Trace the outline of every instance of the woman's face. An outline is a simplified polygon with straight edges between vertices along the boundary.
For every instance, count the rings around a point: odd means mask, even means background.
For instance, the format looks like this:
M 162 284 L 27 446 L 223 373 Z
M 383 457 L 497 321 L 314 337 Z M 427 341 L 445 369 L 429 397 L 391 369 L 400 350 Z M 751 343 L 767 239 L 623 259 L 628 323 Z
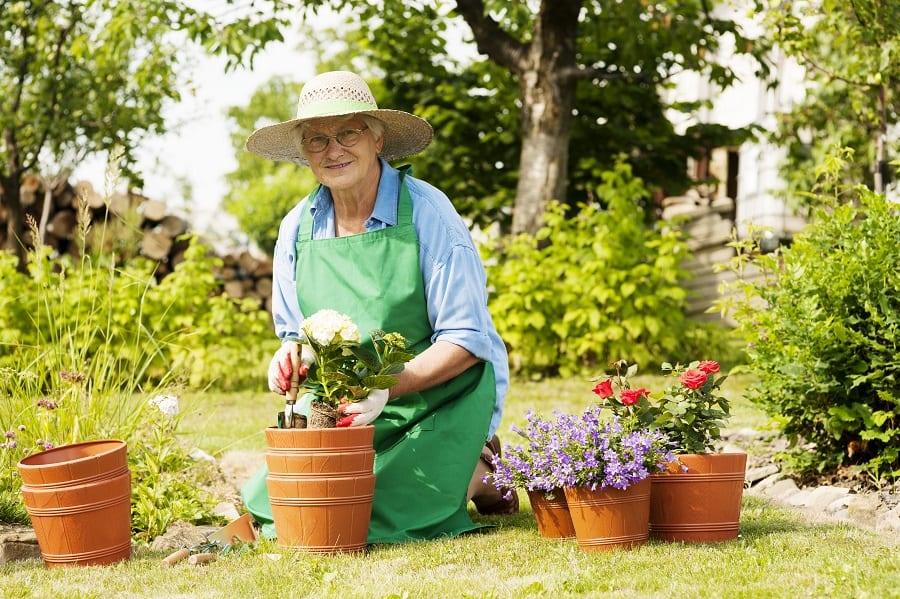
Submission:
M 358 117 L 321 118 L 307 124 L 302 137 L 301 150 L 316 178 L 320 183 L 330 188 L 332 192 L 349 191 L 371 184 L 373 177 L 376 184 L 379 171 L 378 156 L 383 144 L 383 138 L 375 139 L 373 132 L 367 128 L 365 121 Z M 322 143 L 321 135 L 327 137 L 327 147 L 316 152 L 316 142 Z M 342 145 L 334 136 L 341 137 L 344 141 L 353 144 L 349 147 Z

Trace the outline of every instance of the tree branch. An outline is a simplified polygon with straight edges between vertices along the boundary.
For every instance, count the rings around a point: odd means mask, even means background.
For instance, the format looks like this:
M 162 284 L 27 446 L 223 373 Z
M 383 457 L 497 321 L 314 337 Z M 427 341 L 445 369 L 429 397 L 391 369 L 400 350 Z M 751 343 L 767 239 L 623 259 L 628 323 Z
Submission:
M 486 55 L 497 64 L 518 74 L 526 69 L 525 58 L 527 54 L 528 45 L 521 42 L 510 35 L 500 27 L 499 23 L 485 14 L 485 8 L 483 0 L 456 0 L 456 12 L 460 14 L 472 30 L 478 51 Z
M 610 80 L 625 80 L 639 82 L 655 82 L 664 81 L 673 75 L 671 74 L 659 79 L 644 73 L 638 74 L 615 71 L 611 71 L 599 68 L 594 68 L 582 66 L 574 66 L 576 67 L 561 68 L 557 74 L 562 79 L 572 79 L 587 80 L 591 79 Z
M 23 171 L 32 170 L 38 162 L 40 150 L 46 145 L 52 127 L 48 124 L 53 122 L 53 115 L 57 107 L 61 92 L 59 77 L 50 77 L 50 83 L 47 89 L 50 93 L 43 106 L 47 113 L 47 125 L 43 132 L 35 131 L 36 150 L 28 163 L 22 164 Z M 67 25 L 58 30 L 53 53 L 49 65 L 51 73 L 58 72 L 69 35 L 74 31 L 80 16 L 72 7 L 71 18 Z

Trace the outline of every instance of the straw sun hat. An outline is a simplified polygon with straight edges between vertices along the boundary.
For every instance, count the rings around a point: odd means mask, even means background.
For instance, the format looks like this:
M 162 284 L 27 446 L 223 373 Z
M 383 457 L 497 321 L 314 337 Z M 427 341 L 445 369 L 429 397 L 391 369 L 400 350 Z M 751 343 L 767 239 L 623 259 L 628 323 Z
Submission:
M 294 131 L 301 123 L 311 119 L 359 114 L 372 116 L 384 123 L 384 142 L 380 156 L 387 160 L 399 159 L 418 153 L 429 145 L 433 137 L 433 129 L 427 121 L 409 113 L 397 110 L 379 109 L 367 83 L 356 74 L 346 71 L 333 71 L 318 75 L 304 85 L 299 99 L 296 119 L 264 127 L 252 132 L 245 145 L 249 151 L 266 158 L 308 165 L 308 161 L 301 155 Z

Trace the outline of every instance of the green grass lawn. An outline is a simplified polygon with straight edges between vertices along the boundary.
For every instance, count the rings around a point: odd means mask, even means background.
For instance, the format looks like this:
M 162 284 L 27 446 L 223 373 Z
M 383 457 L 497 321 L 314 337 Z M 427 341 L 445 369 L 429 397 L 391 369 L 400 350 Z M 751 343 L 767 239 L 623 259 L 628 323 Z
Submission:
M 874 533 L 846 525 L 810 524 L 795 514 L 754 498 L 744 498 L 739 539 L 719 544 L 683 545 L 651 541 L 637 550 L 583 553 L 574 542 L 546 540 L 539 536 L 525 495 L 521 494 L 523 510 L 514 517 L 472 517 L 490 527 L 481 533 L 450 539 L 393 546 L 374 546 L 361 555 L 318 556 L 292 552 L 264 542 L 239 554 L 229 554 L 206 566 L 192 566 L 183 562 L 170 569 L 161 565 L 162 553 L 140 550 L 130 561 L 107 567 L 47 569 L 39 560 L 4 565 L 0 579 L 0 598 L 170 598 L 247 597 L 435 598 L 614 597 L 792 597 L 900 597 L 900 560 L 896 546 Z M 185 434 L 201 448 L 216 455 L 234 449 L 263 451 L 262 428 L 273 422 L 281 402 L 268 392 L 223 394 L 205 393 L 183 398 Z M 509 425 L 523 422 L 526 409 L 578 411 L 592 401 L 590 380 L 514 383 L 500 437 L 510 438 Z M 736 376 L 725 387 L 734 404 L 733 427 L 766 427 L 767 418 L 739 397 L 750 379 Z M 661 386 L 652 378 L 637 383 L 655 390 Z

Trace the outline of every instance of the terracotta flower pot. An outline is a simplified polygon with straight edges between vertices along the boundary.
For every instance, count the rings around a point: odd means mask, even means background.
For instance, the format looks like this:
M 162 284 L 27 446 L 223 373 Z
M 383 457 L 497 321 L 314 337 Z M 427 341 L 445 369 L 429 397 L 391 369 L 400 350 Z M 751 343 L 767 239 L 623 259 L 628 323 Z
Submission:
M 130 527 L 131 476 L 127 464 L 126 443 L 115 440 L 103 440 L 63 446 L 26 457 L 18 463 L 18 470 L 23 481 L 22 492 L 44 561 L 49 567 L 75 565 L 104 565 L 127 559 L 131 553 Z
M 544 491 L 527 491 L 529 499 L 539 532 L 542 537 L 554 539 L 575 539 L 575 530 L 566 500 L 564 489 L 557 489 L 550 494 L 552 498 L 548 498 L 548 493 Z
M 615 549 L 630 549 L 645 544 L 649 535 L 650 480 L 647 478 L 623 490 L 607 489 L 592 491 L 586 487 L 569 487 L 564 490 L 579 546 L 583 551 L 597 551 Z
M 373 469 L 375 452 L 373 448 L 374 426 L 321 429 L 266 429 L 267 450 L 266 459 L 269 473 L 266 479 L 278 545 L 318 553 L 358 552 L 366 548 L 375 480 Z
M 708 454 L 685 454 L 677 456 L 688 468 L 687 473 L 673 466 L 669 472 L 651 475 L 652 484 L 650 514 L 650 529 L 652 538 L 667 541 L 696 542 L 720 542 L 738 537 L 741 505 L 747 457 L 745 453 L 712 453 Z

